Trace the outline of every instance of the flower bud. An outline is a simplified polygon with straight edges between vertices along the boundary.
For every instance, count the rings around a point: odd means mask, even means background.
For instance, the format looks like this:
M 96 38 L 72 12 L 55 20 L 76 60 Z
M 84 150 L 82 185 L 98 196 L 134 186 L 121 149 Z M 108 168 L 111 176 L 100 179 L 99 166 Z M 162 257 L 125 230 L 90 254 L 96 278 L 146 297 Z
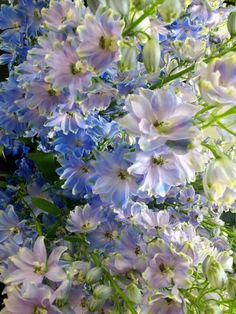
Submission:
M 210 163 L 203 177 L 203 185 L 205 194 L 208 199 L 216 203 L 220 204 L 222 203 L 227 204 L 231 204 L 235 201 L 236 183 L 236 164 L 232 161 L 226 156 L 218 158 Z
M 122 15 L 128 15 L 129 13 L 130 5 L 130 1 L 128 0 L 106 0 L 107 6 L 108 6 L 116 12 L 120 13 Z
M 161 15 L 165 22 L 170 23 L 171 23 L 180 16 L 181 12 L 182 12 L 183 8 L 182 4 L 180 0 L 165 0 L 163 4 L 159 6 L 159 11 Z
M 93 295 L 96 299 L 101 299 L 105 300 L 109 298 L 112 294 L 112 288 L 108 286 L 102 285 L 97 286 L 94 290 Z
M 203 263 L 203 271 L 206 277 L 213 288 L 223 289 L 227 281 L 227 276 L 223 268 L 219 262 L 212 256 L 207 256 Z
M 236 277 L 234 276 L 232 276 L 228 278 L 227 286 L 226 286 L 228 294 L 229 294 L 232 299 L 234 299 L 236 296 Z
M 94 312 L 98 312 L 96 311 L 100 310 L 104 303 L 104 300 L 100 299 L 97 299 L 92 296 L 92 298 L 91 296 L 88 300 L 88 307 L 89 311 Z
M 136 304 L 141 304 L 142 300 L 142 295 L 139 288 L 133 283 L 132 283 L 127 286 L 127 295 L 130 300 Z
M 231 12 L 228 17 L 227 25 L 229 33 L 230 33 L 231 37 L 234 37 L 236 34 L 236 11 L 232 12 Z
M 119 65 L 121 71 L 129 71 L 135 69 L 137 64 L 137 48 L 134 46 L 130 46 L 126 45 L 121 48 L 121 59 Z
M 151 39 L 145 44 L 143 51 L 143 59 L 146 70 L 150 73 L 158 72 L 159 68 L 161 52 L 159 43 L 155 38 Z
M 98 267 L 93 267 L 95 268 L 92 268 L 87 272 L 86 277 L 86 282 L 90 284 L 93 283 L 94 283 L 100 280 L 102 276 L 102 269 Z

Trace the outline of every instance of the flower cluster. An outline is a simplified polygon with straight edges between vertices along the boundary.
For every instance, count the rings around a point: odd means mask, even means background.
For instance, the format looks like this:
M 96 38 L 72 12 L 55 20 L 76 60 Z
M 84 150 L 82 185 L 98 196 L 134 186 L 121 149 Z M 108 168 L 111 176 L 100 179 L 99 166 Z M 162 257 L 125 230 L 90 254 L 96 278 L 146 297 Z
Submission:
M 118 0 L 25 0 L 9 1 L 0 8 L 0 65 L 8 65 L 9 77 L 0 83 L 0 279 L 5 286 L 2 314 L 124 314 L 161 314 L 236 313 L 236 301 L 235 251 L 236 247 L 235 219 L 236 209 L 236 109 L 235 105 L 236 95 L 236 9 L 230 1 L 216 0 Z

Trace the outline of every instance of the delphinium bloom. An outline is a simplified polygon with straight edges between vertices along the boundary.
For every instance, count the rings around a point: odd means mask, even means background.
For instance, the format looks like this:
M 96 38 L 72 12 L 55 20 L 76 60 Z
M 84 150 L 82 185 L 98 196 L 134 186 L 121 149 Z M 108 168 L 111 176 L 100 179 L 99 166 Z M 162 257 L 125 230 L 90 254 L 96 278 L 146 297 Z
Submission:
M 59 261 L 61 254 L 68 248 L 64 247 L 58 247 L 53 250 L 47 259 L 47 253 L 43 237 L 38 237 L 34 244 L 33 251 L 25 247 L 21 247 L 16 255 L 10 258 L 11 262 L 15 265 L 16 269 L 6 278 L 5 283 L 22 283 L 33 282 L 37 284 L 41 283 L 45 277 L 52 281 L 61 282 L 65 278 L 65 274 L 63 270 L 59 265 Z
M 64 179 L 65 181 L 62 187 L 63 188 L 69 189 L 71 190 L 73 195 L 76 195 L 86 193 L 90 191 L 91 191 L 91 186 L 89 182 L 89 181 L 93 175 L 94 169 L 91 164 L 92 163 L 82 161 L 80 158 L 73 154 L 68 158 L 61 161 L 60 162 L 62 166 L 63 167 L 61 167 L 57 169 L 57 173 L 60 175 L 60 179 Z
M 155 254 L 153 258 L 149 261 L 148 266 L 143 275 L 144 279 L 147 281 L 148 285 L 154 288 L 165 288 L 170 287 L 174 285 L 179 288 L 187 288 L 189 285 L 190 259 L 189 260 L 188 256 L 182 253 L 178 253 L 173 250 L 166 247 L 165 251 Z
M 220 58 L 216 58 L 207 65 L 206 64 L 200 76 L 199 85 L 202 98 L 208 103 L 214 105 L 227 105 L 231 106 L 235 105 L 236 97 L 236 90 L 235 86 L 236 82 L 236 60 L 235 53 L 229 53 L 224 56 Z
M 44 19 L 44 24 L 46 28 L 55 31 L 67 29 L 67 28 L 72 29 L 76 27 L 81 23 L 83 18 L 86 11 L 86 9 L 83 5 L 81 1 L 76 1 L 75 3 L 70 0 L 66 0 L 60 1 L 56 1 L 50 2 L 50 4 L 49 8 L 46 8 L 42 10 L 42 15 Z
M 93 187 L 93 192 L 98 195 L 103 199 L 108 202 L 114 203 L 117 206 L 121 207 L 127 205 L 129 198 L 136 189 L 136 185 L 135 178 L 127 172 L 129 165 L 130 167 L 130 162 L 124 159 L 124 150 L 121 146 L 120 148 L 116 150 L 111 153 L 107 152 L 101 153 L 96 160 L 95 171 L 96 169 L 95 175 L 96 181 Z
M 53 88 L 58 89 L 68 88 L 72 94 L 77 92 L 78 90 L 81 91 L 87 87 L 89 83 L 92 76 L 91 72 L 92 68 L 87 64 L 86 60 L 79 58 L 76 52 L 76 47 L 79 43 L 73 44 L 66 43 L 59 49 L 57 49 L 50 54 L 45 58 L 50 70 L 45 78 L 46 82 L 52 83 Z
M 69 132 L 68 134 L 64 134 L 62 131 L 58 132 L 54 142 L 53 143 L 54 147 L 55 145 L 55 150 L 61 153 L 74 153 L 78 156 L 82 156 L 85 151 L 90 151 L 95 145 L 94 141 L 91 138 L 84 129 L 78 128 L 77 132 L 75 133 Z
M 30 84 L 27 93 L 28 91 L 28 105 L 29 109 L 38 108 L 39 114 L 44 115 L 46 115 L 52 112 L 58 104 L 65 102 L 66 98 L 61 91 L 54 88 L 53 88 L 51 84 L 46 83 L 43 81 L 35 81 Z
M 23 221 L 19 221 L 19 219 L 14 210 L 14 207 L 10 204 L 6 209 L 5 211 L 0 211 L 0 242 L 2 242 L 6 240 L 7 239 L 11 239 L 17 243 L 17 244 L 21 244 L 23 240 L 22 237 L 22 233 L 24 226 L 25 222 Z
M 83 24 L 77 28 L 80 43 L 77 52 L 80 58 L 85 58 L 96 70 L 102 70 L 106 68 L 110 63 L 117 60 L 119 56 L 119 41 L 121 38 L 121 33 L 124 25 L 123 22 L 113 15 L 112 10 L 102 11 L 102 9 L 97 11 L 95 16 L 89 14 L 85 15 L 85 18 Z
M 78 132 L 79 127 L 83 128 L 85 127 L 85 123 L 84 118 L 81 111 L 79 107 L 76 103 L 73 102 L 68 105 L 69 104 L 62 104 L 57 106 L 57 109 L 55 109 L 52 115 L 48 117 L 48 121 L 45 124 L 46 127 L 54 127 L 56 131 L 63 131 L 64 134 L 68 134 L 69 132 L 76 133 Z
M 123 231 L 121 238 L 116 240 L 115 252 L 116 252 L 109 262 L 109 266 L 111 267 L 114 272 L 122 273 L 126 273 L 130 271 L 137 271 L 141 273 L 145 270 L 146 266 L 147 259 L 146 254 L 146 244 L 139 233 L 134 229 L 130 228 Z
M 192 118 L 196 110 L 195 106 L 183 100 L 179 101 L 172 88 L 168 88 L 155 91 L 151 91 L 146 89 L 141 89 L 138 95 L 130 95 L 127 100 L 126 105 L 129 112 L 125 117 L 120 120 L 120 124 L 125 127 L 130 134 L 140 138 L 139 142 L 142 149 L 153 149 L 164 144 L 169 140 L 175 141 L 179 140 L 190 139 L 194 134 L 194 129 L 192 125 Z
M 71 232 L 73 232 L 86 233 L 96 229 L 100 223 L 101 221 L 101 214 L 98 210 L 97 208 L 91 208 L 91 206 L 87 204 L 82 208 L 78 206 L 76 206 L 75 210 L 70 212 L 70 215 L 67 221 L 67 229 Z
M 3 313 L 8 314 L 17 314 L 21 313 L 30 314 L 63 314 L 53 303 L 55 299 L 53 292 L 49 287 L 45 285 L 37 286 L 33 284 L 29 284 L 25 286 L 23 286 L 20 292 L 17 288 L 13 288 L 13 291 L 10 292 L 8 299 L 5 299 L 4 301 L 6 308 Z
M 143 177 L 143 179 L 140 183 L 139 188 L 142 191 L 147 191 L 149 195 L 156 195 L 165 196 L 172 186 L 180 184 L 183 178 L 183 175 L 181 171 L 178 167 L 178 161 L 175 155 L 166 147 L 163 146 L 158 149 L 153 151 L 137 153 L 136 160 L 133 165 L 128 168 L 128 172 L 133 175 L 137 175 Z

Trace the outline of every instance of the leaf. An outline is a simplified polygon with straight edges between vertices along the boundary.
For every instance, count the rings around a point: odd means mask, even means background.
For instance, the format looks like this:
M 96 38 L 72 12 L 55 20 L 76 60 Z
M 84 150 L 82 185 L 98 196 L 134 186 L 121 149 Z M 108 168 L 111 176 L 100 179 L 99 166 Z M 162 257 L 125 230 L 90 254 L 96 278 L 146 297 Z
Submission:
M 79 242 L 79 240 L 77 236 L 65 236 L 64 239 L 65 241 L 72 242 Z
M 34 205 L 39 208 L 46 212 L 51 214 L 54 215 L 59 215 L 61 214 L 61 210 L 58 208 L 52 203 L 44 199 L 33 197 L 32 196 L 32 201 L 33 205 Z
M 60 220 L 58 221 L 54 224 L 53 225 L 51 228 L 49 228 L 47 232 L 45 237 L 48 239 L 52 239 L 54 238 L 56 233 L 58 229 L 61 225 L 61 221 Z
M 0 157 L 3 155 L 4 147 L 2 146 L 0 146 Z
M 29 158 L 32 159 L 38 168 L 43 174 L 46 180 L 50 183 L 54 183 L 54 181 L 58 180 L 58 176 L 56 173 L 56 169 L 61 166 L 60 165 L 56 160 L 53 154 L 52 153 L 34 152 L 29 154 Z

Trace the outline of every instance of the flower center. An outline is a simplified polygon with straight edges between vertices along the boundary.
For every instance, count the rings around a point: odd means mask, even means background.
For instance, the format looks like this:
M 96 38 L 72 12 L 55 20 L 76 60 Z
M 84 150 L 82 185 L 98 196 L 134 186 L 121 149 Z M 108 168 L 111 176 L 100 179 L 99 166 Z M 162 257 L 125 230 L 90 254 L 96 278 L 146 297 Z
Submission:
M 122 180 L 126 180 L 129 175 L 127 171 L 125 170 L 120 170 L 118 174 L 118 177 Z
M 82 229 L 87 230 L 89 229 L 91 224 L 90 223 L 89 221 L 87 222 L 82 225 Z
M 44 275 L 46 272 L 46 265 L 45 263 L 41 263 L 37 261 L 33 263 L 34 268 L 34 272 L 37 274 Z M 39 313 L 41 313 L 40 311 Z
M 48 313 L 47 309 L 42 307 L 36 306 L 34 310 L 34 314 L 48 314 Z
M 163 156 L 154 157 L 154 156 L 151 158 L 152 164 L 161 166 L 165 164 L 165 160 L 164 160 Z
M 16 235 L 14 234 L 19 234 L 20 233 L 20 229 L 16 226 L 15 226 L 13 227 L 12 227 L 9 229 L 11 233 L 11 234 Z
M 99 47 L 104 50 L 109 50 L 107 51 L 115 52 L 116 50 L 117 44 L 117 40 L 116 36 L 107 37 L 103 36 L 101 36 L 99 42 Z
M 48 90 L 48 95 L 51 96 L 56 96 L 57 92 L 53 89 L 52 88 Z

